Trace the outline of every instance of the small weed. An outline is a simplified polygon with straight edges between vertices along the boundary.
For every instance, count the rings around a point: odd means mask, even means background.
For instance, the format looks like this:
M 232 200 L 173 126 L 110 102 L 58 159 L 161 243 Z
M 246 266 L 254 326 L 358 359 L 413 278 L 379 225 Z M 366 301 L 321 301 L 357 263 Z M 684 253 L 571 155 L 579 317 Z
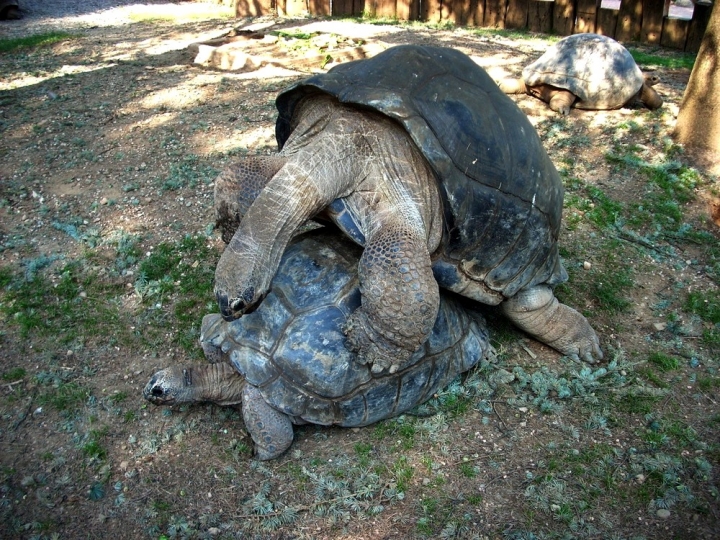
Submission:
M 127 392 L 121 391 L 110 395 L 108 398 L 108 402 L 112 404 L 116 405 L 127 399 L 128 395 Z
M 467 478 L 474 478 L 477 476 L 478 472 L 474 466 L 468 463 L 461 463 L 459 467 L 462 475 Z
M 395 462 L 392 467 L 392 471 L 395 476 L 396 483 L 398 492 L 405 492 L 409 487 L 409 483 L 413 476 L 414 472 L 414 468 L 409 464 L 407 458 L 404 456 L 400 456 Z

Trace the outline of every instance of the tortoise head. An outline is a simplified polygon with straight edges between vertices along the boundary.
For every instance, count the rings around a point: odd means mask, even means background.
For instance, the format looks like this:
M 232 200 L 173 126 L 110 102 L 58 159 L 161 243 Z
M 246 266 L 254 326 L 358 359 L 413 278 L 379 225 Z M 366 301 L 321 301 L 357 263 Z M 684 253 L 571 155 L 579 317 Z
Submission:
M 171 405 L 194 401 L 193 393 L 192 368 L 170 367 L 157 372 L 153 375 L 143 390 L 143 397 L 147 400 L 156 405 Z

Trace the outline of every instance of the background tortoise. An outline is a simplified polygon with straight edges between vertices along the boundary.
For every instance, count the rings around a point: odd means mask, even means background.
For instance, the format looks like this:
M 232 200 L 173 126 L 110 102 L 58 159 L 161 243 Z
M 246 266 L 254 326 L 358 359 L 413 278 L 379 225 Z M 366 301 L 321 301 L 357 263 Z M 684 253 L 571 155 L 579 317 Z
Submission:
M 221 173 L 215 185 L 217 219 L 228 245 L 217 266 L 215 290 L 222 315 L 229 321 L 255 308 L 265 295 L 285 247 L 299 226 L 311 217 L 327 217 L 365 249 L 358 265 L 363 305 L 350 316 L 346 330 L 350 347 L 378 371 L 409 357 L 426 339 L 436 318 L 439 300 L 438 285 L 489 305 L 501 304 L 504 312 L 516 325 L 564 354 L 591 362 L 603 357 L 596 334 L 581 314 L 557 301 L 552 287 L 568 279 L 559 259 L 557 245 L 563 201 L 563 183 L 526 116 L 469 57 L 453 49 L 411 45 L 391 48 L 370 59 L 346 63 L 296 84 L 278 96 L 276 133 L 280 151 L 278 155 L 248 157 Z
M 361 301 L 356 267 L 361 250 L 346 239 L 326 234 L 311 233 L 287 249 L 272 284 L 271 291 L 258 310 L 231 323 L 224 321 L 219 314 L 208 315 L 202 320 L 201 343 L 211 364 L 200 367 L 171 367 L 154 374 L 144 389 L 145 398 L 158 405 L 203 401 L 227 405 L 241 404 L 246 427 L 255 442 L 259 459 L 272 459 L 286 450 L 293 440 L 293 423 L 312 423 L 324 425 L 362 426 L 405 412 L 426 400 L 458 375 L 481 361 L 494 360 L 483 319 L 467 311 L 451 298 L 441 298 L 439 312 L 428 340 L 393 373 L 373 374 L 370 368 L 357 363 L 345 347 L 342 326 Z
M 505 79 L 498 84 L 505 93 L 527 93 L 548 103 L 552 110 L 567 115 L 571 107 L 600 110 L 618 108 L 638 98 L 650 109 L 656 109 L 662 106 L 662 99 L 651 86 L 658 81 L 656 77 L 645 77 L 628 50 L 612 38 L 595 34 L 584 33 L 568 36 L 552 46 L 538 59 L 524 68 L 521 79 Z

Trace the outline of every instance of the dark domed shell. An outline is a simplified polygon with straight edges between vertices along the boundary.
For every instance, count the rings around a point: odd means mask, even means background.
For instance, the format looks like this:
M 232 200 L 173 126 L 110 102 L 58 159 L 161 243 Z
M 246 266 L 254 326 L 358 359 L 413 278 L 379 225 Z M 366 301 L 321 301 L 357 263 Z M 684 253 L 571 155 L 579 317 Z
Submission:
M 405 45 L 391 48 L 370 59 L 340 64 L 327 72 L 302 81 L 279 95 L 276 102 L 279 112 L 275 133 L 281 148 L 292 131 L 292 116 L 298 101 L 314 93 L 323 92 L 334 96 L 341 102 L 373 109 L 395 119 L 402 124 L 435 171 L 444 195 L 447 230 L 444 247 L 444 257 L 463 265 L 471 277 L 510 297 L 522 287 L 542 283 L 554 284 L 565 279 L 558 260 L 556 243 L 560 225 L 563 195 L 561 179 L 544 150 L 537 134 L 525 115 L 497 86 L 484 70 L 463 53 L 449 48 Z
M 523 78 L 527 86 L 546 84 L 569 90 L 580 100 L 573 106 L 590 109 L 614 109 L 622 106 L 638 93 L 643 84 L 643 74 L 628 51 L 620 43 L 606 36 L 585 33 L 569 36 L 559 41 L 551 47 L 539 58 L 523 69 Z

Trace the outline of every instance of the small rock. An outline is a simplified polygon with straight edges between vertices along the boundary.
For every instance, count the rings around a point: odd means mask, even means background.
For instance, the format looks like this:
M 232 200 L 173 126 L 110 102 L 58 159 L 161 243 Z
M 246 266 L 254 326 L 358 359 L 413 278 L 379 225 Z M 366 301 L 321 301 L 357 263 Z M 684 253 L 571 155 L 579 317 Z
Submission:
M 667 325 L 667 324 L 663 322 L 664 323 L 653 323 L 653 327 L 658 331 L 662 331 L 666 329 Z
M 215 527 L 210 527 L 207 532 L 212 536 L 217 536 L 221 532 L 219 528 Z
M 72 350 L 68 350 L 66 353 L 67 358 L 68 357 L 72 357 L 74 353 Z
M 120 464 L 120 469 L 123 471 L 128 470 L 126 469 L 130 466 L 129 465 L 128 461 L 122 461 Z
M 640 484 L 644 483 L 645 479 L 645 476 L 642 474 L 638 474 L 635 478 L 636 482 L 639 484 Z
M 592 266 L 592 264 L 590 262 L 586 261 L 583 264 L 583 268 L 586 270 L 590 270 Z
M 422 483 L 425 486 L 429 485 L 431 481 L 430 480 L 429 478 L 423 478 Z
M 657 517 L 661 518 L 662 519 L 666 519 L 671 516 L 669 515 L 671 514 L 669 510 L 667 509 L 658 509 L 656 513 Z

